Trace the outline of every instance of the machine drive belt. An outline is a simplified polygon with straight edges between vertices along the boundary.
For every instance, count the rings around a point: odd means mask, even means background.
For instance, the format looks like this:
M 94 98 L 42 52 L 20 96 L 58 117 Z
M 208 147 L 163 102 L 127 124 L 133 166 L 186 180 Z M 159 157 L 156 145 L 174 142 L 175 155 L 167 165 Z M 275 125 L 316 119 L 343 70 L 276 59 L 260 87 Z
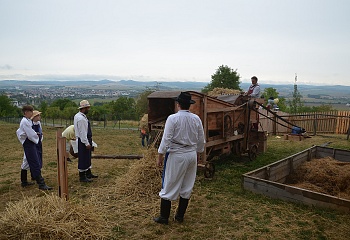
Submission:
M 272 111 L 261 104 L 255 101 L 255 103 L 256 103 L 263 108 L 272 114 L 279 119 L 290 125 L 294 126 L 295 127 L 300 127 L 296 125 L 295 125 L 284 119 L 280 116 L 273 112 Z M 254 111 L 255 111 L 260 114 L 266 117 L 265 115 L 259 112 L 254 109 Z M 283 124 L 276 122 L 277 123 L 281 125 Z
M 261 113 L 254 109 L 254 111 L 263 116 L 267 118 L 268 119 L 269 119 L 278 124 L 289 129 L 293 129 L 281 123 L 276 121 L 275 119 L 271 118 L 268 116 L 262 113 Z M 294 124 L 293 126 L 295 126 Z

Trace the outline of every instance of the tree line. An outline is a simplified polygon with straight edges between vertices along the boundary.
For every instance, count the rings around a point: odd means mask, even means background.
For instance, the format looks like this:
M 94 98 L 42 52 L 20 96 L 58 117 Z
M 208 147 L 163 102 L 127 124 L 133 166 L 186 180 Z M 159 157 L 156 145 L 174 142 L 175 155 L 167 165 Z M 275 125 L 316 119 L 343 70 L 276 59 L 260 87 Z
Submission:
M 101 103 L 103 102 L 95 102 L 89 113 L 89 118 L 96 121 L 123 120 L 139 120 L 143 115 L 143 114 L 148 112 L 148 103 L 147 96 L 153 91 L 145 91 L 136 98 L 122 97 L 110 102 Z M 38 106 L 34 106 L 35 109 L 41 111 L 42 118 L 57 119 L 64 119 L 66 120 L 73 119 L 75 114 L 78 112 L 78 105 L 71 99 L 63 98 L 65 99 L 56 99 L 50 104 L 43 100 Z M 11 99 L 4 95 L 0 95 L 0 117 L 21 117 L 22 115 L 21 109 L 13 105 Z
M 147 96 L 154 91 L 152 90 L 146 90 L 140 94 L 137 98 L 121 97 L 110 102 L 95 102 L 89 113 L 89 118 L 96 121 L 121 120 L 139 120 L 144 114 L 148 112 L 148 103 Z M 305 106 L 300 93 L 295 83 L 292 93 L 292 98 L 288 100 L 280 96 L 276 88 L 265 88 L 261 96 L 266 102 L 270 98 L 279 98 L 278 106 L 281 111 L 289 113 L 314 112 L 330 111 L 334 108 L 330 105 L 325 105 L 309 107 Z M 44 118 L 59 119 L 72 119 L 77 112 L 78 106 L 73 100 L 65 98 L 66 99 L 57 99 L 49 104 L 45 101 L 42 101 L 38 106 L 34 106 L 37 110 L 41 111 Z M 240 87 L 241 81 L 240 82 L 241 77 L 237 71 L 225 65 L 220 65 L 211 78 L 211 82 L 202 89 L 202 93 L 207 93 L 216 88 L 222 88 L 233 89 L 243 91 Z M 12 105 L 11 99 L 4 95 L 0 95 L 0 117 L 16 116 L 20 117 L 22 114 L 20 109 Z

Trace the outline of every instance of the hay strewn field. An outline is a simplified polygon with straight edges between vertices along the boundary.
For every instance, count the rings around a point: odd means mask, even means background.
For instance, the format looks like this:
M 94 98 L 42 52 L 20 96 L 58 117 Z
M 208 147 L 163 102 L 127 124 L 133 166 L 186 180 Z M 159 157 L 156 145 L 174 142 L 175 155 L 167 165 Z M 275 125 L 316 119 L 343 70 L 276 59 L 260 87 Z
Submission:
M 93 159 L 93 172 L 100 176 L 90 184 L 83 184 L 78 181 L 77 164 L 76 158 L 68 165 L 69 191 L 70 200 L 66 203 L 57 197 L 56 129 L 44 127 L 44 160 L 43 175 L 48 185 L 52 186 L 56 189 L 49 193 L 38 190 L 36 186 L 25 188 L 20 187 L 20 169 L 23 153 L 21 146 L 16 137 L 15 132 L 18 126 L 12 124 L 0 123 L 2 138 L 0 161 L 0 212 L 0 239 L 348 239 L 350 232 L 350 214 L 289 203 L 246 192 L 241 187 L 241 174 L 278 160 L 316 144 L 331 142 L 329 146 L 346 149 L 350 149 L 350 141 L 345 140 L 346 136 L 317 136 L 298 142 L 286 141 L 282 138 L 268 137 L 268 152 L 259 156 L 255 162 L 250 162 L 245 158 L 237 159 L 233 155 L 216 161 L 216 174 L 213 180 L 208 180 L 199 172 L 184 224 L 171 222 L 168 226 L 155 224 L 151 219 L 159 213 L 159 199 L 157 194 L 160 187 L 160 170 L 155 165 L 156 152 L 141 148 L 139 132 L 129 130 L 117 130 L 93 129 L 94 140 L 98 145 L 95 154 L 145 154 L 144 160 L 134 160 Z M 174 202 L 172 207 L 174 212 L 177 204 Z

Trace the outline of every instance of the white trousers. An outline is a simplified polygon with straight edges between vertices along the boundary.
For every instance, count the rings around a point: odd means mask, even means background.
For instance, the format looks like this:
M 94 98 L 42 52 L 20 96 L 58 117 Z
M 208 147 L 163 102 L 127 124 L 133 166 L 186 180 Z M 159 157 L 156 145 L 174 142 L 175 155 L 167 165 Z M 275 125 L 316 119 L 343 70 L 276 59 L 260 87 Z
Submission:
M 197 168 L 197 154 L 194 150 L 193 152 L 180 153 L 174 152 L 169 153 L 168 157 L 164 163 L 164 170 L 162 180 L 162 188 L 158 195 L 165 200 L 177 200 L 178 196 L 180 196 L 183 198 L 188 199 L 190 198 L 195 181 Z

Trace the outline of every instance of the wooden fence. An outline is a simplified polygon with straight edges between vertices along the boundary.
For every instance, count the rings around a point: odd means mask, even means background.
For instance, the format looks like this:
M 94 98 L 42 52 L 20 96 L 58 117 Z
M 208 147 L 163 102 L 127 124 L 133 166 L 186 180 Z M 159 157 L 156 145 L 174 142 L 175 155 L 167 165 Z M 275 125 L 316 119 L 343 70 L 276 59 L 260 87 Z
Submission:
M 350 111 L 341 111 L 319 112 L 312 112 L 306 113 L 292 114 L 281 112 L 277 112 L 278 117 L 275 116 L 263 109 L 260 109 L 260 121 L 262 129 L 271 133 L 279 134 L 290 133 L 293 125 L 304 128 L 309 134 L 313 134 L 315 135 L 319 133 L 326 134 L 347 134 L 350 126 Z M 283 121 L 282 119 L 286 120 L 289 124 Z

